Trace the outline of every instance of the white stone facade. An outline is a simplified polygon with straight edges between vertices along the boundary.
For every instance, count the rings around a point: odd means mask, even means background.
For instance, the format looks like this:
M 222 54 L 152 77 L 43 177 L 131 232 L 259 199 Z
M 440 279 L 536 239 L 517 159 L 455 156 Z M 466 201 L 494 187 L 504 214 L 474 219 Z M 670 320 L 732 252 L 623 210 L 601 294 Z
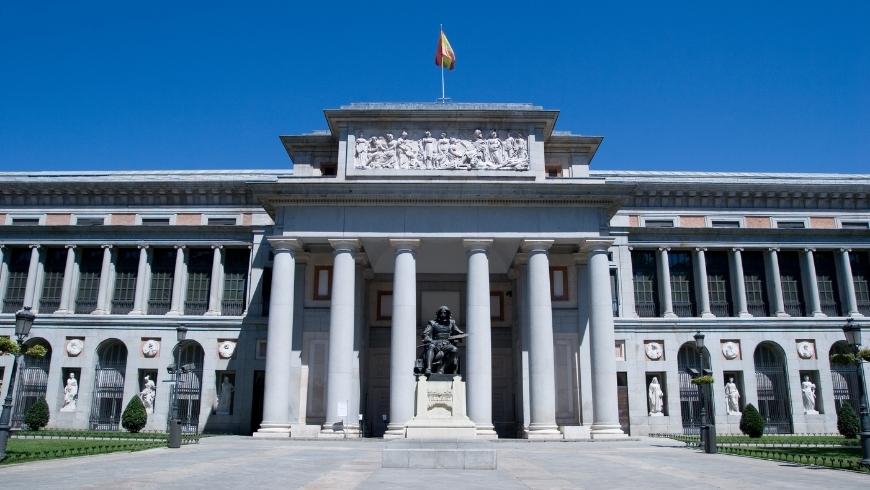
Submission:
M 26 304 L 38 313 L 30 338 L 50 346 L 50 358 L 29 366 L 30 393 L 44 393 L 51 410 L 51 427 L 112 429 L 117 399 L 122 407 L 141 390 L 145 374 L 156 382 L 155 406 L 146 429 L 164 430 L 169 404 L 168 366 L 174 363 L 177 325 L 190 329 L 180 362 L 195 366 L 185 393 L 185 419 L 200 430 L 284 437 L 404 436 L 415 411 L 414 361 L 423 324 L 445 303 L 469 337 L 460 351 L 468 414 L 477 437 L 608 438 L 690 430 L 697 426 L 697 396 L 684 373 L 696 366 L 697 352 L 683 347 L 701 330 L 713 377 L 713 413 L 719 433 L 738 432 L 739 417 L 726 412 L 725 381 L 734 376 L 741 401 L 763 409 L 778 432 L 836 432 L 836 407 L 854 397 L 854 382 L 828 360 L 847 319 L 870 315 L 867 281 L 870 277 L 870 175 L 589 171 L 590 162 L 603 139 L 553 131 L 557 112 L 526 104 L 356 104 L 325 112 L 330 131 L 280 138 L 295 164 L 292 171 L 0 173 L 1 335 L 12 335 L 13 311 Z M 469 139 L 465 154 L 471 152 L 480 127 L 480 155 L 457 163 L 438 158 L 438 134 Z M 405 161 L 354 140 L 405 132 L 414 143 Z M 803 409 L 800 387 L 805 375 L 816 385 L 816 415 Z M 63 411 L 65 382 L 72 372 L 79 382 L 76 409 Z M 647 389 L 655 376 L 662 391 L 662 410 L 651 417 Z M 216 410 L 223 378 L 234 389 Z M 0 358 L 5 392 L 11 358 Z

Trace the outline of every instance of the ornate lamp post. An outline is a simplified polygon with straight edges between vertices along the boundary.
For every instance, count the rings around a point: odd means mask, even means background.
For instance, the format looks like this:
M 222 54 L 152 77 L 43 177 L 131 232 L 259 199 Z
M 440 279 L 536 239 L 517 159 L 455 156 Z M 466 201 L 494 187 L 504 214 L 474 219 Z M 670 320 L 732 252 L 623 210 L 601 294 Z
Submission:
M 7 443 L 10 436 L 13 396 L 16 386 L 16 376 L 19 357 L 23 355 L 24 345 L 24 341 L 29 334 L 31 328 L 36 317 L 36 314 L 32 312 L 30 306 L 26 306 L 15 314 L 15 334 L 18 346 L 18 353 L 14 355 L 10 380 L 0 417 L 0 462 L 5 458 Z
M 866 466 L 870 466 L 870 413 L 868 413 L 867 390 L 865 383 L 863 360 L 858 354 L 862 346 L 862 326 L 850 318 L 847 322 L 843 329 L 846 338 L 857 358 L 856 360 L 858 377 L 859 415 L 861 434 L 860 433 L 862 452 L 862 464 Z
M 702 445 L 706 453 L 713 454 L 717 452 L 715 437 L 715 426 L 708 423 L 706 404 L 707 406 L 706 395 L 707 389 L 705 384 L 698 384 L 700 402 L 701 406 L 700 413 L 701 419 L 700 436 Z M 696 348 L 698 352 L 700 369 L 700 375 L 705 377 L 706 373 L 703 353 L 705 336 L 698 330 L 694 336 Z
M 180 448 L 181 442 L 181 422 L 178 411 L 178 392 L 179 374 L 181 374 L 180 358 L 181 346 L 186 337 L 187 329 L 185 326 L 181 325 L 176 328 L 178 344 L 175 349 L 175 363 L 170 369 L 172 376 L 172 405 L 170 408 L 170 419 L 168 439 L 168 448 Z

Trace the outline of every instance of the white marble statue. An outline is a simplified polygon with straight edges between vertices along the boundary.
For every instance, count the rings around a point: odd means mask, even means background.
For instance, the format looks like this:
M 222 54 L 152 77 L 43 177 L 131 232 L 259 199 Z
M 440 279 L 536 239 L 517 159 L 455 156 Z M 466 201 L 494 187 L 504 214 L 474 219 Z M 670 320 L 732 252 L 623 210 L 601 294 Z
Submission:
M 139 395 L 147 414 L 153 414 L 155 398 L 156 398 L 156 385 L 154 381 L 150 379 L 150 375 L 145 375 L 144 380 L 144 386 Z
M 369 164 L 369 153 L 370 143 L 365 139 L 363 134 L 361 132 L 357 137 L 355 147 L 355 168 L 366 168 Z
M 422 152 L 422 158 L 423 168 L 428 169 L 434 169 L 436 164 L 438 151 L 437 140 L 431 136 L 431 131 L 425 131 L 423 140 L 422 138 L 420 144 Z
M 650 409 L 649 416 L 663 416 L 663 398 L 664 394 L 658 381 L 657 377 L 653 377 L 649 385 L 648 392 L 648 396 Z
M 732 378 L 731 376 L 725 386 L 726 404 L 726 410 L 728 415 L 740 415 L 741 413 L 739 403 L 740 394 L 737 386 L 734 382 L 733 376 Z
M 228 376 L 224 376 L 221 383 L 217 403 L 216 414 L 223 415 L 227 415 L 231 414 L 232 400 L 232 395 L 234 390 L 234 386 L 230 381 Z
M 64 388 L 64 404 L 60 411 L 65 412 L 76 411 L 78 388 L 78 383 L 75 377 L 75 373 L 70 372 Z
M 820 413 L 816 409 L 816 385 L 810 381 L 809 376 L 804 376 L 804 379 L 801 385 L 803 406 L 804 406 L 805 414 L 816 414 Z

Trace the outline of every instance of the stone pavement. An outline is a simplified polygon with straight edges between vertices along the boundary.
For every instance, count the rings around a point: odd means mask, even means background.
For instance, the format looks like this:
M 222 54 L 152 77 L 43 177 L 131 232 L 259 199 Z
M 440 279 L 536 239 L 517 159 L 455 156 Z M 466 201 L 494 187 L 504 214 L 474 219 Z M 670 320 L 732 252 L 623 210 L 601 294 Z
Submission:
M 440 490 L 474 489 L 625 488 L 643 489 L 668 488 L 805 488 L 870 488 L 870 475 L 824 469 L 725 455 L 706 455 L 670 440 L 643 438 L 639 441 L 617 442 L 547 442 L 501 441 L 493 443 L 498 451 L 498 470 L 442 470 L 384 469 L 380 467 L 383 440 L 326 441 L 266 440 L 237 436 L 203 438 L 201 444 L 174 450 L 162 448 L 133 453 L 120 453 L 28 463 L 0 467 L 0 488 L 102 489 L 177 488 L 239 488 L 257 490 L 272 488 L 349 489 L 436 488 Z

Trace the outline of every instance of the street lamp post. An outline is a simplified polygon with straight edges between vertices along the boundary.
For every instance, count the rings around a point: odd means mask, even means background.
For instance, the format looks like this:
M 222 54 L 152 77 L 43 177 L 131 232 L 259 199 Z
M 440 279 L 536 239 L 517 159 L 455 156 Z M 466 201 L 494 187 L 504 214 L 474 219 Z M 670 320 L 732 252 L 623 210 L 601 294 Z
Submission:
M 870 413 L 868 413 L 867 390 L 865 383 L 863 359 L 857 356 L 858 353 L 862 346 L 862 336 L 861 325 L 850 318 L 847 322 L 843 329 L 846 338 L 857 358 L 856 360 L 858 377 L 859 409 L 859 416 L 861 432 L 860 436 L 861 440 L 862 454 L 862 465 L 866 466 L 870 466 Z
M 706 453 L 713 454 L 717 452 L 716 444 L 715 425 L 708 423 L 706 393 L 707 389 L 705 384 L 698 384 L 699 396 L 701 407 L 700 411 L 701 419 L 700 436 L 703 449 Z M 704 376 L 706 372 L 704 364 L 704 357 L 703 353 L 705 336 L 698 330 L 694 336 L 696 348 L 698 352 L 700 368 L 700 376 Z
M 186 337 L 187 332 L 187 328 L 181 325 L 176 328 L 178 344 L 175 349 L 175 363 L 172 369 L 172 405 L 170 409 L 170 419 L 168 439 L 168 448 L 180 448 L 181 442 L 181 422 L 178 411 L 178 392 L 179 374 L 181 373 L 180 356 L 181 346 Z
M 36 317 L 35 313 L 32 312 L 30 306 L 25 306 L 23 309 L 18 311 L 15 316 L 15 334 L 18 346 L 18 353 L 14 355 L 10 380 L 0 416 L 0 461 L 5 460 L 7 444 L 11 430 L 11 423 L 13 396 L 16 386 L 16 377 L 19 358 L 23 355 L 24 345 L 24 341 L 29 334 L 31 328 Z

